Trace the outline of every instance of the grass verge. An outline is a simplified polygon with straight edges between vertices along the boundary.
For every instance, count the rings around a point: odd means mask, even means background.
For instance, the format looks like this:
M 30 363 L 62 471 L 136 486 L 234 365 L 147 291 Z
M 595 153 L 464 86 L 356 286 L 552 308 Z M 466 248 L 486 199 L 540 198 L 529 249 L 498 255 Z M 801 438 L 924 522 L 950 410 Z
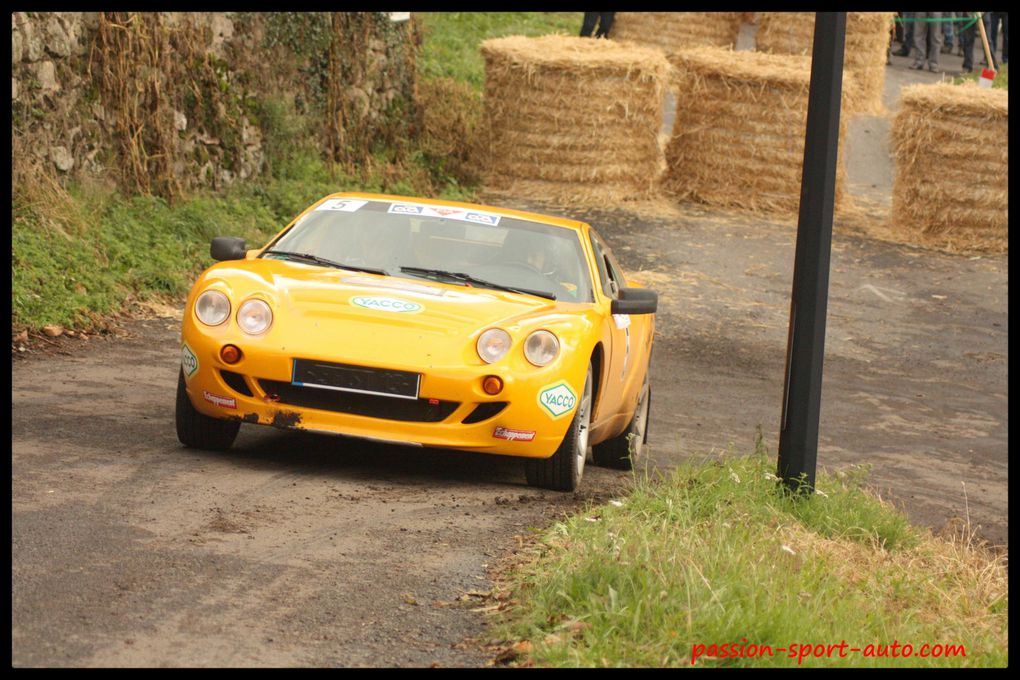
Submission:
M 515 640 L 519 665 L 590 667 L 642 667 L 731 666 L 745 667 L 1006 666 L 1008 662 L 1008 586 L 1005 560 L 973 544 L 965 534 L 942 538 L 912 527 L 903 515 L 863 489 L 864 469 L 821 476 L 816 486 L 823 494 L 798 499 L 777 491 L 774 460 L 759 449 L 756 455 L 683 465 L 659 480 L 639 480 L 632 496 L 590 509 L 545 531 L 529 558 L 507 576 L 501 598 L 511 602 L 493 631 L 503 640 Z M 845 648 L 824 649 L 814 645 L 841 645 Z
M 479 50 L 479 44 L 486 39 L 511 35 L 539 36 L 557 33 L 578 35 L 583 18 L 583 12 L 424 12 L 420 14 L 424 30 L 424 38 L 418 66 L 420 74 L 426 78 L 445 77 L 467 83 L 479 93 L 484 83 L 484 61 Z

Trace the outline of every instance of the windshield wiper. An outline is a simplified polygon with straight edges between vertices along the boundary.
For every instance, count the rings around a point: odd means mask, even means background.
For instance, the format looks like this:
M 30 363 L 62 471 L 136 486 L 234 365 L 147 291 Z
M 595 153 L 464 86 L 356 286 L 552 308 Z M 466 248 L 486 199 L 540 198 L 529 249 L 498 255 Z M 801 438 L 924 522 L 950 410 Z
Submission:
M 263 252 L 263 255 L 278 255 L 288 257 L 329 267 L 388 276 L 389 274 L 386 270 L 382 269 L 366 267 L 341 263 L 310 254 L 289 251 L 271 250 Z
M 399 271 L 415 274 L 444 277 L 467 284 L 510 292 L 537 296 L 553 300 L 558 298 L 551 292 L 508 286 L 481 279 L 465 273 L 409 266 L 402 266 Z

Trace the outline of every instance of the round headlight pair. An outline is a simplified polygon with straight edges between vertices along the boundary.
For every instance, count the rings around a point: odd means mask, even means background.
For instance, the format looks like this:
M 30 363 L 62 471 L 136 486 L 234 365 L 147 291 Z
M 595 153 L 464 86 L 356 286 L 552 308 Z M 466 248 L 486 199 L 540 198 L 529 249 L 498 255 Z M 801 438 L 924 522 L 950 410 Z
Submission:
M 222 324 L 229 317 L 231 305 L 226 295 L 218 291 L 209 290 L 201 294 L 195 302 L 195 313 L 199 320 L 206 325 L 215 326 Z M 258 299 L 249 299 L 240 306 L 237 313 L 237 321 L 239 326 L 244 332 L 254 335 L 263 333 L 271 326 L 273 317 L 271 309 L 267 303 Z
M 559 342 L 555 335 L 548 331 L 539 330 L 530 334 L 524 344 L 524 353 L 528 361 L 537 366 L 546 366 L 555 359 L 559 351 Z M 480 335 L 476 345 L 477 351 L 481 359 L 488 363 L 493 363 L 506 355 L 512 344 L 512 339 L 506 331 L 496 328 L 485 331 Z

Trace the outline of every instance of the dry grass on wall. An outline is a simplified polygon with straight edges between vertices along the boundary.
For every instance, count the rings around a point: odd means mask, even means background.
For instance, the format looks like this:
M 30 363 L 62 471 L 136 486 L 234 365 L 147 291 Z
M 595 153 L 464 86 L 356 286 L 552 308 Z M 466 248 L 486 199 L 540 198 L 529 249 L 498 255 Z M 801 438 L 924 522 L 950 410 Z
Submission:
M 488 190 L 513 192 L 565 205 L 589 205 L 594 201 L 646 199 L 654 193 L 663 155 L 658 141 L 664 95 L 670 67 L 661 51 L 620 42 L 563 36 L 524 37 L 514 36 L 483 41 L 481 48 L 487 66 L 484 94 L 484 182 Z
M 671 59 L 676 70 L 677 109 L 673 132 L 666 148 L 667 169 L 662 190 L 677 199 L 742 210 L 796 215 L 799 206 L 810 74 L 809 57 L 771 55 L 706 47 L 679 52 Z M 836 209 L 846 209 L 844 161 L 840 152 L 837 166 Z M 841 116 L 841 140 L 845 138 L 846 118 Z M 844 94 L 853 90 L 852 80 L 844 82 Z
M 902 89 L 900 109 L 893 121 L 891 135 L 895 168 L 890 228 L 922 245 L 933 245 L 950 249 L 1005 253 L 1008 249 L 1008 91 L 999 89 L 984 89 L 973 84 L 957 85 L 939 83 L 913 85 Z
M 662 48 L 668 55 L 683 49 L 702 46 L 734 47 L 744 18 L 744 13 L 736 12 L 617 12 L 609 36 L 612 40 L 623 40 L 646 46 Z
M 847 100 L 846 113 L 882 114 L 885 110 L 882 101 L 884 86 L 887 50 L 895 16 L 895 12 L 847 12 L 846 39 L 844 57 L 844 73 L 852 74 L 858 88 L 857 95 Z M 791 55 L 811 55 L 813 44 L 815 12 L 761 12 L 758 16 L 758 31 L 756 37 L 756 50 L 767 53 Z

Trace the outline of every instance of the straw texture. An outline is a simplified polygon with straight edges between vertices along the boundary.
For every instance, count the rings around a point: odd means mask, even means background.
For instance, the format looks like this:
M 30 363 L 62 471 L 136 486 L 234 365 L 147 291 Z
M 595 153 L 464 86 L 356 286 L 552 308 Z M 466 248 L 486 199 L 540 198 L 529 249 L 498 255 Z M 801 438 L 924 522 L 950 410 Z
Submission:
M 660 51 L 623 42 L 553 35 L 534 38 L 515 36 L 486 40 L 480 45 L 487 69 L 484 93 L 484 183 L 487 190 L 512 192 L 564 205 L 589 204 L 594 201 L 646 199 L 654 192 L 663 161 L 659 137 L 664 93 L 668 83 L 670 66 Z
M 900 110 L 894 118 L 891 133 L 895 171 L 892 202 L 893 229 L 918 236 L 918 241 L 995 252 L 1008 252 L 1008 94 L 1005 90 L 980 88 L 973 84 L 957 85 L 940 83 L 908 86 L 902 90 Z
M 735 12 L 617 12 L 609 36 L 613 40 L 627 40 L 642 45 L 658 47 L 670 54 L 679 50 L 702 46 L 734 47 L 743 19 L 743 13 Z
M 662 187 L 665 192 L 679 199 L 756 212 L 796 214 L 799 206 L 810 73 L 810 57 L 782 56 L 706 47 L 682 51 L 673 56 L 678 97 L 673 133 L 665 149 L 667 168 Z M 847 208 L 844 187 L 846 175 L 841 152 L 837 163 L 836 208 Z M 846 119 L 841 117 L 840 140 L 845 137 Z M 852 78 L 844 84 L 844 94 L 853 90 Z
M 846 99 L 845 113 L 858 113 L 881 114 L 885 112 L 882 100 L 884 86 L 887 51 L 895 12 L 848 12 L 847 17 L 844 59 L 844 74 L 852 74 L 858 88 L 857 96 Z M 761 12 L 758 16 L 758 31 L 756 37 L 756 50 L 767 53 L 810 56 L 812 52 L 815 14 L 811 12 Z

